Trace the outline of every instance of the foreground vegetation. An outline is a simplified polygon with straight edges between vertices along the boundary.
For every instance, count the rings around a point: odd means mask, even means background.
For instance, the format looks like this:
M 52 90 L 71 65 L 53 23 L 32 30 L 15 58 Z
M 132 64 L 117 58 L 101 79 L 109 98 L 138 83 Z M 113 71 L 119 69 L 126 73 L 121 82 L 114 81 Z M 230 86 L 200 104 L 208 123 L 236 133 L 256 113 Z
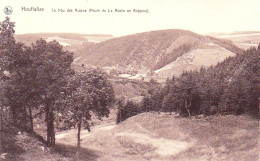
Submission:
M 14 29 L 15 25 L 7 16 L 4 21 L 0 23 L 0 115 L 1 126 L 0 137 L 0 149 L 1 153 L 9 150 L 5 143 L 9 144 L 4 140 L 8 135 L 7 131 L 11 128 L 15 128 L 19 131 L 34 134 L 34 120 L 44 118 L 47 136 L 45 144 L 49 147 L 55 147 L 55 124 L 62 123 L 63 128 L 68 128 L 77 127 L 78 131 L 77 139 L 78 141 L 77 146 L 78 152 L 80 148 L 80 133 L 82 128 L 90 129 L 89 121 L 94 113 L 99 119 L 109 115 L 109 109 L 112 105 L 114 101 L 114 92 L 106 74 L 99 70 L 89 69 L 85 71 L 81 72 L 74 71 L 71 65 L 73 61 L 73 53 L 68 51 L 64 51 L 62 46 L 58 42 L 54 41 L 47 42 L 42 39 L 38 40 L 30 46 L 27 46 L 22 43 L 15 41 L 14 36 L 15 31 Z

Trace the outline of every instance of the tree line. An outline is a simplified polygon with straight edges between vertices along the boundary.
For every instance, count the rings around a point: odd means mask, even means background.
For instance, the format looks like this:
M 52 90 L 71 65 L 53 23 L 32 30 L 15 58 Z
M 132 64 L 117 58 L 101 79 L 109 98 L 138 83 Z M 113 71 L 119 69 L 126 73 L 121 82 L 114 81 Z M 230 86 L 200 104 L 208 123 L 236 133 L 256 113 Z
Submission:
M 165 85 L 161 87 L 152 88 L 139 104 L 129 101 L 121 101 L 119 110 L 117 116 L 117 123 L 137 114 L 142 112 L 153 111 L 176 112 L 183 116 L 201 115 L 230 114 L 238 115 L 246 113 L 254 117 L 259 117 L 259 108 L 260 86 L 260 44 L 257 48 L 253 47 L 234 57 L 229 57 L 223 62 L 208 68 L 207 69 L 202 67 L 199 71 L 193 71 L 185 72 L 179 77 L 172 77 L 171 79 L 167 79 Z
M 78 131 L 78 146 L 80 146 L 80 132 L 82 127 L 90 130 L 88 121 L 91 120 L 91 116 L 94 112 L 99 118 L 109 115 L 109 109 L 114 101 L 114 92 L 112 86 L 108 80 L 107 75 L 100 70 L 94 69 L 88 69 L 83 72 L 77 72 L 72 67 L 73 57 L 73 53 L 64 50 L 58 42 L 54 41 L 47 42 L 41 38 L 30 46 L 27 46 L 22 43 L 18 42 L 14 39 L 15 28 L 15 23 L 10 21 L 10 18 L 6 17 L 6 19 L 0 23 L 0 85 L 1 141 L 3 140 L 4 130 L 8 130 L 9 127 L 14 126 L 22 130 L 29 132 L 34 132 L 34 126 L 33 124 L 35 119 L 44 117 L 47 130 L 47 137 L 46 144 L 51 147 L 55 145 L 55 122 L 59 121 L 63 121 L 66 128 L 77 127 Z

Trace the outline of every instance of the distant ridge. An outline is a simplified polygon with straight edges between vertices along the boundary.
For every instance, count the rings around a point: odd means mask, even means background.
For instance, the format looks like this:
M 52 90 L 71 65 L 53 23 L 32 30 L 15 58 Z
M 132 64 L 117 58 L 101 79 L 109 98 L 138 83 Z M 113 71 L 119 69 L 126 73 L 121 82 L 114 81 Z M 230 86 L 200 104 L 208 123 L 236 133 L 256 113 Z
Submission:
M 221 39 L 229 40 L 231 41 L 237 46 L 245 50 L 250 48 L 251 47 L 257 47 L 260 42 L 260 31 L 236 31 L 238 32 L 226 33 L 214 33 L 208 34 L 208 35 Z
M 15 34 L 15 36 L 14 36 L 16 40 L 24 43 L 28 45 L 29 45 L 39 39 L 42 38 L 50 41 L 51 40 L 56 40 L 63 43 L 67 43 L 69 45 L 81 44 L 85 42 L 94 42 L 92 41 L 99 42 L 104 41 L 110 39 L 114 37 L 112 35 L 104 34 L 87 34 L 69 33 L 29 33 L 27 34 Z

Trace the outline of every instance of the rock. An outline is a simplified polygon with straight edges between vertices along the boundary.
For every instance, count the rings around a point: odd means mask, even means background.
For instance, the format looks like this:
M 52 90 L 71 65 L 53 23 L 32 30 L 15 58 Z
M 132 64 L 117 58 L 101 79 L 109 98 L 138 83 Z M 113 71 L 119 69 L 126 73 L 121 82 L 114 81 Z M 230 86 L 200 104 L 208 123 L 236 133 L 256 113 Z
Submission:
M 44 152 L 45 151 L 45 147 L 44 146 L 40 146 L 41 150 Z
M 4 153 L 0 155 L 0 159 L 4 159 L 5 160 L 6 159 L 6 155 L 8 155 L 8 153 Z
M 197 118 L 200 119 L 204 118 L 206 116 L 203 114 L 199 115 L 198 114 Z
M 41 150 L 44 152 L 48 152 L 52 150 L 52 149 L 44 146 L 40 146 Z

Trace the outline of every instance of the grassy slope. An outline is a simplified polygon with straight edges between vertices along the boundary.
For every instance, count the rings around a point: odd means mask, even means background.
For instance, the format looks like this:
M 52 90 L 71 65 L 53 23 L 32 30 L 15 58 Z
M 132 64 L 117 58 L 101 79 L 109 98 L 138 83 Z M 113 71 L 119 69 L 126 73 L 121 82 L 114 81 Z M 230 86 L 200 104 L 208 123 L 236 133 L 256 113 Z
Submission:
M 175 115 L 171 115 L 163 113 L 159 114 L 155 113 L 144 113 L 128 119 L 118 125 L 108 122 L 107 123 L 92 127 L 92 132 L 82 131 L 82 148 L 83 146 L 82 158 L 84 161 L 84 153 L 88 153 L 92 160 L 110 161 L 115 160 L 121 160 L 125 161 L 136 160 L 182 160 L 237 160 L 254 161 L 258 159 L 259 122 L 246 116 L 213 116 L 199 119 L 193 118 L 182 118 Z M 69 131 L 62 132 L 57 135 L 57 142 L 71 146 L 76 145 L 76 130 L 71 130 Z
M 183 137 L 183 135 L 179 136 L 178 129 L 187 136 L 183 140 L 195 140 L 195 144 L 191 147 L 185 151 L 177 155 L 169 158 L 176 160 L 243 160 L 257 160 L 258 156 L 258 151 L 257 146 L 259 133 L 258 130 L 258 121 L 249 118 L 245 116 L 213 116 L 203 119 L 173 118 L 169 115 L 165 117 L 157 117 L 157 120 L 153 119 L 150 121 L 149 117 L 142 121 L 141 125 L 150 131 L 154 131 L 161 137 L 172 139 Z M 150 118 L 155 116 L 154 115 L 150 115 Z
M 216 46 L 217 47 L 213 48 L 195 49 L 177 58 L 177 60 L 171 63 L 156 71 L 155 72 L 157 77 L 166 79 L 167 77 L 171 78 L 172 75 L 176 76 L 180 76 L 183 72 L 184 71 L 188 71 L 199 70 L 202 66 L 207 67 L 212 66 L 210 65 L 215 65 L 220 62 L 224 61 L 227 57 L 231 56 L 235 56 L 235 54 L 221 47 L 216 45 Z

